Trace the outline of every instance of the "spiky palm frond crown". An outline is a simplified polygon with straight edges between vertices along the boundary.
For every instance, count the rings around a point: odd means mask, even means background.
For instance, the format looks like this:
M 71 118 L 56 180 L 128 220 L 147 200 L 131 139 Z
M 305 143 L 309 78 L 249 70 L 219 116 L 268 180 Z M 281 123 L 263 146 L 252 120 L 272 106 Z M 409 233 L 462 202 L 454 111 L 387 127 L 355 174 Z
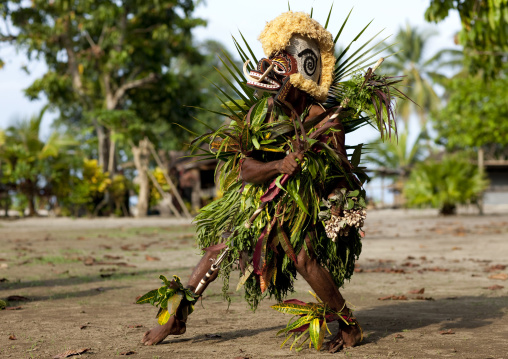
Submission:
M 388 37 L 375 41 L 381 31 L 366 41 L 353 51 L 352 48 L 367 30 L 371 23 L 370 21 L 348 44 L 338 55 L 336 59 L 333 54 L 329 57 L 335 59 L 328 91 L 324 97 L 322 93 L 315 92 L 315 99 L 321 102 L 328 108 L 341 105 L 345 99 L 353 96 L 358 100 L 350 101 L 349 112 L 350 116 L 340 116 L 347 134 L 366 124 L 371 124 L 379 130 L 383 139 L 385 133 L 390 136 L 395 125 L 393 103 L 396 97 L 405 98 L 405 95 L 393 86 L 399 82 L 399 78 L 380 76 L 376 74 L 370 75 L 368 81 L 359 79 L 360 72 L 376 62 L 380 54 L 392 46 L 383 45 Z M 297 22 L 308 24 L 310 30 L 293 30 L 297 33 L 305 33 L 322 40 L 323 49 L 332 49 L 340 38 L 350 18 L 351 10 L 341 24 L 340 28 L 335 37 L 331 38 L 327 29 L 332 15 L 333 5 L 329 11 L 327 19 L 323 27 L 316 21 L 312 19 L 313 9 L 310 15 L 302 13 L 292 13 L 295 20 L 288 21 L 290 12 L 281 15 L 276 23 L 270 23 L 260 37 L 263 44 L 264 51 L 268 54 L 286 45 L 288 40 L 284 32 L 279 33 L 280 39 L 275 37 L 276 29 L 285 28 L 293 28 Z M 219 72 L 228 85 L 236 96 L 229 95 L 218 86 L 215 86 L 223 96 L 218 96 L 222 104 L 223 111 L 208 110 L 216 114 L 226 116 L 234 120 L 242 121 L 251 107 L 260 101 L 260 97 L 256 95 L 254 90 L 246 86 L 247 79 L 241 69 L 225 52 L 223 57 L 219 56 L 226 69 L 225 73 Z M 233 37 L 234 44 L 243 63 L 250 59 L 247 69 L 251 71 L 258 60 L 244 36 L 240 31 L 241 42 Z M 361 97 L 365 98 L 363 105 L 358 108 L 352 108 L 353 104 L 359 105 Z M 265 92 L 261 97 L 265 98 L 271 95 Z M 298 84 L 298 80 L 296 76 L 293 85 Z M 324 88 L 322 80 L 320 90 Z M 356 74 L 357 80 L 353 81 Z

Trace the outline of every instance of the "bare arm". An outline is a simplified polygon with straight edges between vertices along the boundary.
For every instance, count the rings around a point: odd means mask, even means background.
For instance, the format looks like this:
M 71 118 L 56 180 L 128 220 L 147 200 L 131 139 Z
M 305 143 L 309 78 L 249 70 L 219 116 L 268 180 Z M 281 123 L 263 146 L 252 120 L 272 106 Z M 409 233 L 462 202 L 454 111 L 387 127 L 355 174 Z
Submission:
M 291 153 L 283 159 L 278 161 L 264 162 L 258 161 L 252 158 L 248 158 L 243 162 L 241 170 L 241 176 L 244 181 L 255 184 L 260 184 L 268 181 L 280 174 L 287 174 L 291 176 L 299 172 L 301 168 L 297 160 L 303 161 L 303 153 Z

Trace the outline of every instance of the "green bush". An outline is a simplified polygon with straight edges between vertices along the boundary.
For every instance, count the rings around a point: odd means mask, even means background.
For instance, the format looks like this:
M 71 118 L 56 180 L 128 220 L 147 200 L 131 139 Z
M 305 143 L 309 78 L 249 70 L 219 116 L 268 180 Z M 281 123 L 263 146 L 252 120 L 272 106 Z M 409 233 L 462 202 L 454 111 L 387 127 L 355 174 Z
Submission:
M 457 204 L 478 203 L 481 193 L 487 188 L 488 182 L 485 177 L 471 161 L 464 154 L 451 154 L 444 156 L 441 160 L 429 159 L 416 165 L 404 187 L 404 193 L 407 199 L 407 205 L 417 207 L 429 206 L 440 209 L 440 214 L 455 214 Z

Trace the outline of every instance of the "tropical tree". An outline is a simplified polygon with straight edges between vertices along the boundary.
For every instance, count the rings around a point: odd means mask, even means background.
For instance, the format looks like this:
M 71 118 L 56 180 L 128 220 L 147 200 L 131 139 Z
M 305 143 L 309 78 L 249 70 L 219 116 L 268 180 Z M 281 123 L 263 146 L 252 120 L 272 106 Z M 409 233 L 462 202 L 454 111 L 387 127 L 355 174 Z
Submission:
M 395 53 L 383 63 L 383 68 L 395 75 L 404 77 L 405 94 L 413 101 L 404 100 L 399 102 L 397 106 L 397 113 L 404 121 L 406 125 L 409 123 L 409 118 L 412 113 L 416 113 L 419 117 L 420 123 L 423 127 L 427 122 L 427 114 L 438 109 L 441 103 L 441 101 L 434 88 L 434 84 L 445 77 L 437 70 L 446 65 L 456 65 L 460 63 L 459 59 L 462 52 L 447 49 L 442 50 L 430 57 L 425 56 L 429 41 L 437 33 L 427 30 L 421 30 L 408 24 L 405 28 L 401 28 L 396 35 L 393 49 Z
M 431 0 L 425 15 L 426 21 L 439 22 L 445 19 L 453 11 L 457 11 L 460 17 L 462 27 L 457 37 L 458 42 L 464 46 L 464 53 L 470 70 L 474 73 L 481 71 L 488 78 L 492 78 L 499 73 L 504 71 L 503 64 L 508 60 L 508 0 L 491 0 L 487 1 L 469 0 Z
M 53 133 L 46 142 L 40 141 L 40 133 L 41 123 L 45 108 L 38 116 L 34 116 L 29 119 L 21 120 L 6 129 L 5 143 L 1 151 L 3 180 L 15 185 L 17 193 L 26 201 L 28 208 L 29 216 L 33 216 L 37 214 L 36 205 L 36 198 L 41 195 L 41 191 L 51 180 L 52 176 L 59 176 L 51 172 L 58 162 L 64 159 L 65 155 L 64 149 L 75 144 L 71 139 L 59 133 Z M 67 173 L 71 170 L 64 167 L 63 171 Z
M 477 204 L 482 192 L 487 188 L 488 182 L 485 178 L 483 173 L 464 154 L 458 153 L 456 154 L 446 155 L 440 160 L 430 158 L 423 162 L 416 165 L 404 187 L 404 192 L 409 206 L 428 206 L 439 208 L 441 214 L 448 215 L 456 213 L 456 208 L 458 204 L 465 204 L 472 203 Z
M 396 35 L 393 46 L 394 54 L 385 60 L 382 66 L 391 74 L 397 76 L 403 76 L 404 90 L 409 99 L 399 99 L 397 105 L 397 117 L 403 120 L 404 131 L 399 135 L 399 141 L 393 141 L 386 143 L 379 142 L 373 145 L 368 161 L 390 171 L 394 180 L 395 198 L 396 203 L 403 204 L 404 199 L 402 190 L 412 168 L 422 157 L 425 148 L 422 144 L 422 140 L 427 140 L 427 148 L 430 152 L 430 139 L 427 132 L 428 114 L 437 111 L 441 106 L 442 102 L 435 90 L 435 85 L 442 82 L 446 77 L 438 71 L 445 66 L 454 66 L 460 63 L 460 51 L 444 49 L 431 56 L 425 56 L 430 39 L 437 34 L 429 30 L 422 30 L 407 24 L 405 28 L 400 28 Z M 415 142 L 410 148 L 408 141 L 409 135 L 408 131 L 411 114 L 416 114 L 419 119 L 420 130 Z
M 458 150 L 477 149 L 483 147 L 491 148 L 495 152 L 497 148 L 505 151 L 508 147 L 508 99 L 508 78 L 501 76 L 486 83 L 480 75 L 475 76 L 458 76 L 445 82 L 447 102 L 441 111 L 433 113 L 433 126 L 438 132 L 438 142 L 451 150 Z
M 27 2 L 0 0 L 0 13 L 5 23 L 14 25 L 15 30 L 9 34 L 8 27 L 1 27 L 0 40 L 11 42 L 30 56 L 35 55 L 44 60 L 48 67 L 48 72 L 25 91 L 31 99 L 44 94 L 52 105 L 60 109 L 60 121 L 91 149 L 86 157 L 96 158 L 103 171 L 113 178 L 119 169 L 119 159 L 133 157 L 140 179 L 140 215 L 145 215 L 149 193 L 146 172 L 149 166 L 149 153 L 146 138 L 158 148 L 180 148 L 189 136 L 173 123 L 194 127 L 199 122 L 189 121 L 196 113 L 196 108 L 183 106 L 200 106 L 213 92 L 202 92 L 202 77 L 196 75 L 193 66 L 207 62 L 208 56 L 192 42 L 192 28 L 206 24 L 203 20 L 191 16 L 197 0 L 97 0 L 93 1 L 67 0 L 36 0 Z M 114 205 L 113 195 L 106 191 L 103 205 Z
M 385 168 L 398 173 L 406 177 L 408 176 L 412 167 L 421 160 L 424 153 L 424 148 L 421 142 L 426 136 L 424 132 L 420 132 L 414 141 L 411 146 L 409 139 L 409 132 L 406 128 L 403 132 L 398 134 L 398 138 L 392 138 L 383 142 L 379 141 L 373 143 L 369 145 L 370 152 L 366 154 L 366 160 L 380 168 Z
M 128 110 L 115 110 L 115 116 L 110 116 L 108 112 L 98 111 L 94 114 L 101 123 L 115 132 L 117 141 L 122 148 L 127 148 L 126 153 L 133 158 L 133 162 L 137 171 L 138 197 L 138 217 L 146 214 L 149 207 L 150 183 L 147 173 L 152 166 L 150 146 L 164 152 L 171 149 L 178 149 L 190 143 L 194 136 L 189 134 L 184 128 L 190 129 L 196 132 L 202 132 L 210 126 L 217 127 L 223 122 L 216 113 L 201 111 L 200 121 L 194 119 L 199 107 L 214 108 L 218 102 L 216 96 L 219 89 L 231 95 L 232 90 L 226 86 L 231 76 L 225 69 L 225 65 L 217 56 L 234 61 L 229 53 L 223 49 L 223 45 L 215 41 L 206 41 L 197 47 L 202 57 L 200 62 L 189 62 L 183 57 L 174 58 L 174 72 L 170 72 L 163 75 L 163 80 L 142 89 L 133 89 L 129 96 L 131 102 Z
M 96 155 L 103 170 L 113 175 L 117 169 L 118 150 L 114 128 L 105 126 L 98 118 L 99 111 L 103 120 L 120 116 L 115 112 L 128 110 L 135 101 L 141 106 L 154 109 L 161 99 L 161 95 L 152 102 L 152 97 L 145 98 L 145 103 L 139 104 L 139 95 L 134 101 L 132 92 L 156 85 L 156 90 L 180 83 L 173 67 L 175 57 L 183 56 L 190 62 L 202 60 L 192 44 L 191 29 L 204 24 L 203 20 L 192 17 L 195 0 L 101 0 L 91 1 L 69 0 L 35 0 L 28 2 L 16 0 L 0 0 L 0 14 L 5 24 L 14 26 L 14 32 L 7 32 L 12 26 L 1 26 L 0 40 L 15 44 L 18 49 L 25 51 L 30 60 L 35 55 L 46 63 L 48 70 L 44 76 L 33 83 L 25 92 L 31 99 L 45 94 L 51 104 L 60 109 L 61 119 L 66 125 L 78 124 L 80 128 L 93 126 L 97 144 Z M 165 101 L 173 103 L 186 93 L 194 93 L 195 88 L 191 86 L 187 88 L 177 86 L 178 92 L 171 98 L 165 97 Z

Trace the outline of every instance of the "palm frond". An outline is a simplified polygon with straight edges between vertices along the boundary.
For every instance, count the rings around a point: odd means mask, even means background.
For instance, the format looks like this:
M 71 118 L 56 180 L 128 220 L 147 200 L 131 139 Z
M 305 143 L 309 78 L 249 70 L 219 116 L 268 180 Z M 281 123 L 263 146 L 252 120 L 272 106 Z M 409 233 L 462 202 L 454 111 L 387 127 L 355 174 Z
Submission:
M 339 31 L 334 39 L 334 43 L 337 43 L 338 39 L 339 39 L 342 32 L 351 14 L 353 9 L 351 9 L 346 18 L 343 22 Z
M 252 57 L 252 58 L 257 65 L 258 61 L 252 50 L 250 46 L 246 40 L 241 32 L 239 31 L 240 34 L 244 42 L 244 43 Z
M 344 55 L 345 56 L 351 47 L 352 44 L 358 40 L 368 27 L 369 27 L 373 20 L 371 20 L 349 44 L 341 53 L 337 59 L 336 60 L 336 64 L 340 64 L 339 63 Z M 349 14 L 348 17 L 349 19 Z
M 333 2 L 330 8 L 329 12 L 324 28 L 327 29 L 331 15 L 333 8 L 333 4 L 334 6 Z
M 358 65 L 359 60 L 361 60 L 365 55 L 369 53 L 380 44 L 384 42 L 389 36 L 384 39 L 385 40 L 380 41 L 366 50 L 355 58 L 353 57 L 356 55 L 362 50 L 380 34 L 380 33 L 385 30 L 381 30 L 367 41 L 361 46 L 352 54 L 342 62 L 338 63 L 335 69 L 335 73 L 336 75 L 334 79 L 340 81 L 343 77 L 344 73 L 348 70 L 352 68 L 352 66 Z M 386 49 L 381 49 L 378 53 L 385 50 Z

